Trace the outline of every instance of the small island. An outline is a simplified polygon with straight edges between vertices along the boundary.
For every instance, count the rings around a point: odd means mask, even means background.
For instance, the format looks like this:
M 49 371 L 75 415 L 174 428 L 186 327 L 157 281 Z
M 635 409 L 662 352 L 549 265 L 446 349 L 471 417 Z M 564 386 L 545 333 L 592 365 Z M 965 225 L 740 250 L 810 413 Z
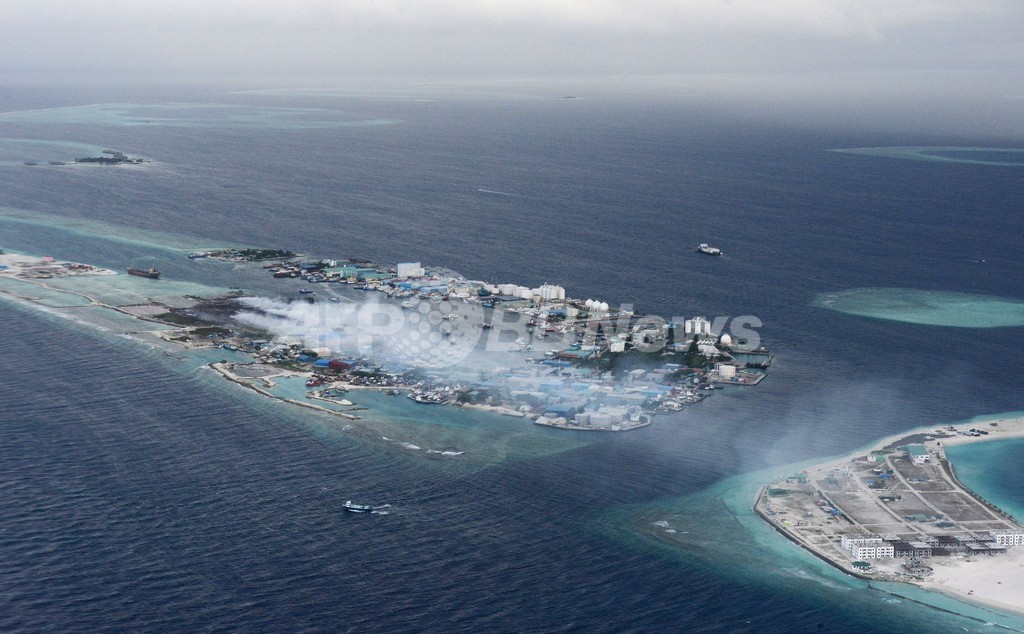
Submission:
M 134 165 L 146 163 L 147 159 L 137 158 L 132 158 L 119 151 L 113 150 L 103 150 L 102 153 L 108 156 L 92 157 L 76 158 L 73 163 L 109 165 Z
M 283 260 L 297 257 L 297 254 L 289 250 L 264 248 L 231 248 L 193 252 L 188 255 L 189 259 L 200 259 L 209 258 L 227 262 L 253 262 L 273 260 Z
M 1024 524 L 976 495 L 957 480 L 953 466 L 946 458 L 945 447 L 964 443 L 1024 437 L 1024 417 L 958 425 L 896 436 L 882 440 L 868 451 L 826 462 L 771 482 L 760 489 L 754 507 L 757 514 L 789 539 L 844 572 L 868 580 L 905 582 L 1018 614 L 1024 614 L 1024 595 L 1019 591 L 1020 571 L 1024 563 Z

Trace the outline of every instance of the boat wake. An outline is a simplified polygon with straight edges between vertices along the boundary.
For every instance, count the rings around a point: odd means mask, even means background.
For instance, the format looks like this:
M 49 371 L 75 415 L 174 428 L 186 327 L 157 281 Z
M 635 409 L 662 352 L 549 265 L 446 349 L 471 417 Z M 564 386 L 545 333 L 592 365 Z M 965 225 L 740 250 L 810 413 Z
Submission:
M 380 436 L 382 440 L 398 444 L 401 448 L 411 451 L 423 451 L 427 454 L 450 457 L 460 456 L 464 454 L 464 451 L 451 449 L 425 449 L 418 445 L 408 442 L 404 442 L 384 436 Z
M 521 197 L 520 195 L 513 193 L 499 191 L 482 188 L 478 188 L 477 192 L 486 194 L 495 195 L 509 197 Z

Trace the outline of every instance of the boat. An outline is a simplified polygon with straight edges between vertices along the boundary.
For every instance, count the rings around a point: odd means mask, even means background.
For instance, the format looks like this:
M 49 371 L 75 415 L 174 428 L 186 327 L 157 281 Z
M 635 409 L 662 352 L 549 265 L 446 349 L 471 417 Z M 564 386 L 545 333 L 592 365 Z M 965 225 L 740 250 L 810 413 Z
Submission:
M 302 294 L 314 294 L 316 293 L 312 290 L 307 288 L 301 288 L 303 289 L 299 289 L 299 293 Z
M 707 243 L 701 243 L 696 250 L 699 252 L 707 255 L 718 256 L 722 256 L 722 251 L 718 248 L 709 246 Z
M 139 269 L 132 267 L 127 267 L 127 273 L 131 275 L 153 279 L 159 279 L 160 273 L 157 269 L 153 268 L 145 269 Z
M 370 505 L 357 504 L 349 500 L 343 503 L 343 508 L 347 511 L 357 513 L 372 513 L 376 508 Z
M 381 515 L 387 515 L 389 512 L 390 504 L 378 505 L 372 505 L 358 504 L 348 500 L 343 505 L 343 507 L 346 511 L 356 513 L 369 513 Z
M 415 402 L 423 404 L 446 404 L 449 400 L 448 396 L 442 392 L 435 390 L 425 391 L 415 390 L 408 395 L 408 398 L 413 400 Z

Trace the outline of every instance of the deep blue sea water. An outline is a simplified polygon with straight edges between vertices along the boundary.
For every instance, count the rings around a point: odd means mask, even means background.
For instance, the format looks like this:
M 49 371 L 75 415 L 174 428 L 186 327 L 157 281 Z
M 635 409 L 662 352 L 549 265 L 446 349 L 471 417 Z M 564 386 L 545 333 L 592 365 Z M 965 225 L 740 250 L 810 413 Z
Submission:
M 237 281 L 229 267 L 187 261 L 175 248 L 233 242 L 315 253 L 446 265 L 476 279 L 564 285 L 570 293 L 663 315 L 756 315 L 778 362 L 757 389 L 726 391 L 679 416 L 629 434 L 587 439 L 463 412 L 417 409 L 382 398 L 371 406 L 378 434 L 341 432 L 334 421 L 262 399 L 143 345 L 7 302 L 0 307 L 0 631 L 244 630 L 249 631 L 653 631 L 957 630 L 968 621 L 853 585 L 798 552 L 779 560 L 787 545 L 753 542 L 715 488 L 747 472 L 849 451 L 887 433 L 1024 407 L 1013 368 L 1024 367 L 1019 328 L 946 328 L 852 316 L 810 306 L 817 294 L 864 287 L 899 287 L 1024 299 L 1024 266 L 1018 256 L 1024 174 L 1019 167 L 927 162 L 831 152 L 838 148 L 891 146 L 986 147 L 998 140 L 825 131 L 732 120 L 708 110 L 667 100 L 602 96 L 569 100 L 507 94 L 391 98 L 177 92 L 115 95 L 9 92 L 0 104 L 6 112 L 110 102 L 150 103 L 161 108 L 106 107 L 0 116 L 0 139 L 46 140 L 32 145 L 1 141 L 0 207 L 22 211 L 0 213 L 0 247 L 123 268 L 128 263 L 159 266 L 165 277 L 227 287 Z M 664 502 L 684 509 L 694 526 L 735 547 L 672 552 L 630 532 L 631 509 Z M 117 149 L 155 161 L 138 168 L 24 166 L 24 160 L 70 160 L 84 147 Z M 465 444 L 464 461 L 430 461 L 380 437 Z M 338 511 L 346 498 L 393 503 L 388 516 L 352 517 Z M 246 288 L 275 292 L 267 277 L 239 271 Z M 692 252 L 699 241 L 722 247 L 725 258 L 701 258 Z

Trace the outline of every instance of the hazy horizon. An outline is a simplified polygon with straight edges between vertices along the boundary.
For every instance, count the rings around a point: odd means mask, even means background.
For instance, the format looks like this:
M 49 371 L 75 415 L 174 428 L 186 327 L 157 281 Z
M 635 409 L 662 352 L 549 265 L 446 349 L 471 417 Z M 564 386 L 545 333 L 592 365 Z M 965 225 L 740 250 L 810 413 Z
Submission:
M 734 1 L 730 2 L 600 0 L 580 2 L 438 0 L 430 3 L 309 0 L 259 7 L 236 0 L 158 2 L 117 0 L 100 3 L 12 0 L 0 6 L 0 85 L 81 89 L 84 98 L 105 87 L 198 86 L 244 91 L 324 90 L 403 98 L 446 96 L 548 98 L 561 96 L 662 99 L 728 109 L 739 116 L 774 122 L 901 128 L 1016 138 L 1024 136 L 1024 41 L 1018 36 L 1024 23 L 1024 4 L 1011 0 L 923 0 L 843 2 L 839 0 Z M 0 98 L 0 109 L 16 108 L 19 104 Z

